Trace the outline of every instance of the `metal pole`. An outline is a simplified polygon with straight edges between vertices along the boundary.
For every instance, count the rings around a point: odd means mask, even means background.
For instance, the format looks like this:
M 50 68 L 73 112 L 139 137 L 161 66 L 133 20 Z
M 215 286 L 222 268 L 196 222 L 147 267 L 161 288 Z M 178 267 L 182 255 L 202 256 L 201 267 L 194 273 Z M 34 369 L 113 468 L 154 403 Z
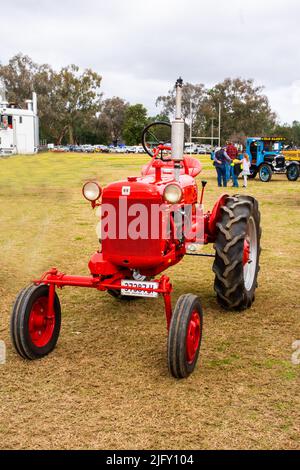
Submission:
M 190 100 L 190 156 L 192 153 L 192 126 L 193 122 L 192 115 L 192 100 Z
M 220 148 L 221 144 L 221 103 L 219 103 L 219 126 L 218 141 L 218 145 Z
M 174 176 L 176 181 L 179 181 L 180 171 L 181 166 L 180 163 L 184 157 L 184 120 L 182 117 L 182 91 L 183 81 L 180 77 L 176 82 L 175 88 L 176 90 L 176 111 L 175 118 L 172 122 L 171 137 L 172 159 L 174 160 Z
M 212 123 L 211 126 L 211 145 L 213 148 L 214 138 L 214 118 L 211 118 Z
M 176 85 L 176 106 L 175 119 L 177 120 L 181 120 L 182 118 L 182 80 L 181 78 L 177 80 Z

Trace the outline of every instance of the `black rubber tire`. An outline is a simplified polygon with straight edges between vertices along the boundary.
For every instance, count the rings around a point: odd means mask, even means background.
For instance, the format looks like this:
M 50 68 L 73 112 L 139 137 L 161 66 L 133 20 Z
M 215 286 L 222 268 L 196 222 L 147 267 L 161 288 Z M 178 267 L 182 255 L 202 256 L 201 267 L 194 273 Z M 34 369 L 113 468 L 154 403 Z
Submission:
M 264 182 L 268 182 L 271 181 L 273 173 L 272 169 L 271 169 L 270 165 L 266 164 L 261 164 L 258 171 L 260 181 Z M 263 169 L 267 172 L 268 172 L 268 176 L 264 179 L 262 179 L 261 173 Z
M 236 195 L 227 199 L 226 204 L 221 208 L 222 218 L 217 224 L 217 235 L 214 247 L 216 251 L 215 260 L 213 265 L 213 269 L 215 276 L 214 288 L 216 292 L 218 301 L 221 306 L 228 310 L 243 310 L 250 307 L 254 301 L 259 269 L 259 260 L 261 251 L 260 244 L 261 235 L 260 218 L 260 214 L 257 200 L 250 196 Z M 244 248 L 244 244 L 248 223 L 250 216 L 254 220 L 257 244 L 256 251 L 257 255 L 255 271 L 251 288 L 247 290 L 245 285 L 243 260 Z
M 55 294 L 54 304 L 55 320 L 54 330 L 50 340 L 45 346 L 41 347 L 36 346 L 31 340 L 29 332 L 29 317 L 33 303 L 40 297 L 48 296 L 49 292 L 49 286 L 43 284 L 38 286 L 32 285 L 20 291 L 13 306 L 10 324 L 10 331 L 13 345 L 20 356 L 29 360 L 33 360 L 41 358 L 52 352 L 56 345 L 59 336 L 61 323 L 61 309 L 58 296 Z
M 291 163 L 287 168 L 286 174 L 289 181 L 297 181 L 299 177 L 300 173 L 300 165 L 296 163 Z
M 177 302 L 172 317 L 168 337 L 168 346 L 167 350 L 168 366 L 169 370 L 173 377 L 180 379 L 182 378 L 186 378 L 192 373 L 195 368 L 198 358 L 201 345 L 203 321 L 203 314 L 201 304 L 199 298 L 192 294 L 185 294 L 180 297 Z M 192 313 L 196 309 L 200 318 L 200 339 L 199 346 L 194 359 L 192 363 L 187 362 L 186 342 L 188 327 Z

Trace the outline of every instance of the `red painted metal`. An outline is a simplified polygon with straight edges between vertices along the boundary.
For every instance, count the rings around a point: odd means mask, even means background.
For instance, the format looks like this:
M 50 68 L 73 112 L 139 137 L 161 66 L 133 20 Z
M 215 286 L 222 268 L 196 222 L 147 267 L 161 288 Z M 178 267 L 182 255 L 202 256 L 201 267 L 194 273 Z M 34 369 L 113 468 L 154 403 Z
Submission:
M 49 296 L 44 298 L 47 300 L 43 308 L 45 312 L 45 318 L 49 319 L 55 318 L 53 306 L 54 304 L 55 286 L 61 288 L 66 286 L 95 288 L 101 291 L 110 290 L 122 290 L 121 280 L 126 278 L 127 272 L 117 272 L 114 276 L 107 278 L 100 276 L 70 276 L 60 272 L 55 268 L 52 269 L 44 273 L 41 278 L 33 281 L 37 285 L 44 284 L 49 285 Z M 158 283 L 158 288 L 135 287 L 136 291 L 156 292 L 164 297 L 167 324 L 168 330 L 171 321 L 172 313 L 171 297 L 172 287 L 169 277 L 164 275 L 159 279 L 152 281 Z M 38 306 L 34 311 L 32 322 L 38 321 L 39 320 L 36 316 Z
M 215 204 L 211 213 L 209 211 L 206 215 L 205 231 L 207 236 L 207 243 L 213 242 L 215 241 L 216 233 L 216 225 L 220 219 L 221 215 L 221 209 L 226 203 L 226 201 L 229 196 L 228 194 L 222 194 L 218 199 Z
M 55 316 L 53 308 L 53 303 L 49 310 L 50 300 L 50 296 L 44 296 L 37 299 L 32 306 L 31 311 L 29 317 L 29 332 L 30 338 L 33 344 L 38 347 L 43 347 L 48 344 L 52 337 L 55 325 Z
M 39 279 L 34 282 L 38 285 L 43 283 L 49 286 L 49 295 L 46 307 L 47 314 L 46 318 L 52 319 L 54 315 L 54 301 L 55 289 L 70 286 L 94 288 L 102 292 L 109 289 L 121 290 L 121 279 L 131 279 L 134 270 L 138 270 L 140 274 L 154 279 L 158 275 L 171 266 L 177 264 L 186 254 L 186 242 L 193 242 L 199 223 L 196 217 L 196 210 L 198 198 L 198 190 L 195 178 L 200 172 L 202 168 L 200 163 L 197 159 L 186 156 L 181 164 L 179 180 L 175 182 L 174 171 L 174 161 L 159 159 L 161 152 L 171 150 L 170 146 L 158 145 L 150 162 L 143 169 L 140 177 L 129 177 L 125 180 L 112 183 L 108 185 L 102 190 L 101 201 L 91 201 L 92 207 L 101 206 L 101 217 L 104 218 L 108 206 L 116 215 L 116 236 L 105 236 L 105 226 L 102 235 L 102 249 L 93 254 L 89 262 L 90 275 L 86 276 L 69 275 L 59 272 L 55 267 L 48 271 Z M 154 205 L 165 206 L 159 214 L 157 237 L 151 236 L 145 239 L 141 237 L 137 240 L 131 239 L 128 235 L 129 218 L 127 225 L 121 224 L 122 218 L 136 203 L 142 203 L 148 210 L 149 218 L 147 224 L 151 224 L 153 215 L 151 211 Z M 192 205 L 191 238 L 179 239 L 175 238 L 176 228 L 173 218 L 174 206 L 165 203 L 163 196 L 165 188 L 169 183 L 175 183 L 179 185 L 183 192 L 182 200 L 178 206 L 184 210 L 184 205 Z M 219 198 L 213 209 L 212 213 L 207 213 L 202 216 L 204 224 L 203 243 L 214 242 L 216 230 L 216 224 L 220 216 L 221 207 L 228 196 L 224 195 Z M 163 295 L 166 315 L 167 327 L 169 327 L 172 315 L 171 297 L 172 287 L 168 277 L 164 275 L 157 280 L 159 288 L 155 289 L 136 288 L 136 290 L 156 292 Z M 189 334 L 191 339 L 187 340 L 188 355 L 191 359 L 193 349 L 197 343 L 199 317 L 195 312 L 189 326 Z M 32 325 L 38 324 L 39 318 L 37 313 L 32 313 Z M 169 218 L 171 225 L 170 237 L 166 237 Z M 126 190 L 124 195 L 124 185 Z
M 199 345 L 201 337 L 201 322 L 199 314 L 196 309 L 192 313 L 188 326 L 187 334 L 186 339 L 186 351 L 187 361 L 190 365 L 194 361 Z
M 248 240 L 246 238 L 244 241 L 243 262 L 243 266 L 244 266 L 249 262 L 250 258 L 250 244 Z

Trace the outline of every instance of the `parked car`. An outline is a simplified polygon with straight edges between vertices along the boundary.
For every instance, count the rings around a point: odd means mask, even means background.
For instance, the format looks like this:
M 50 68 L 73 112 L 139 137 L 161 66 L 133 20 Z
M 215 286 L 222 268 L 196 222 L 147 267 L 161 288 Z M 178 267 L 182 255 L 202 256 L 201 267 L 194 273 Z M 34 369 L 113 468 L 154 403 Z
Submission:
M 108 151 L 108 147 L 105 145 L 94 145 L 94 151 L 98 153 L 107 153 Z
M 51 150 L 56 153 L 60 153 L 69 152 L 69 148 L 66 146 L 53 146 L 55 147 Z
M 134 152 L 135 153 L 145 153 L 143 146 L 136 146 Z

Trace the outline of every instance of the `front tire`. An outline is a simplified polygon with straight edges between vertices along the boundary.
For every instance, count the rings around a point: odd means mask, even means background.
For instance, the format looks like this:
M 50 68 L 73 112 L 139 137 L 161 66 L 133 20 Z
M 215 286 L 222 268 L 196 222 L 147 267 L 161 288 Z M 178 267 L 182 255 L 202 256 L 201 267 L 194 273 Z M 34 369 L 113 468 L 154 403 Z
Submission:
M 228 309 L 243 310 L 250 307 L 254 300 L 259 268 L 261 230 L 260 225 L 260 214 L 257 200 L 252 197 L 236 195 L 227 199 L 226 203 L 221 209 L 222 213 L 222 217 L 220 221 L 217 225 L 217 233 L 215 245 L 216 253 L 213 269 L 215 276 L 214 288 L 216 292 L 218 302 L 223 308 Z
M 262 164 L 259 169 L 259 177 L 260 181 L 265 182 L 270 182 L 273 174 L 271 167 L 267 164 Z
M 186 378 L 192 373 L 195 368 L 198 358 L 201 344 L 202 334 L 203 316 L 201 304 L 199 298 L 192 294 L 185 294 L 180 297 L 177 302 L 172 316 L 168 338 L 168 364 L 169 370 L 173 377 L 178 378 Z
M 32 360 L 41 358 L 52 352 L 56 345 L 59 336 L 61 323 L 61 311 L 59 299 L 56 293 L 54 298 L 53 315 L 48 316 L 48 308 L 49 286 L 45 285 L 31 285 L 21 291 L 17 297 L 12 311 L 10 328 L 13 345 L 20 356 L 26 359 Z
M 299 165 L 295 163 L 291 163 L 287 168 L 286 174 L 289 181 L 297 181 L 297 180 L 299 177 L 300 171 L 300 167 Z

